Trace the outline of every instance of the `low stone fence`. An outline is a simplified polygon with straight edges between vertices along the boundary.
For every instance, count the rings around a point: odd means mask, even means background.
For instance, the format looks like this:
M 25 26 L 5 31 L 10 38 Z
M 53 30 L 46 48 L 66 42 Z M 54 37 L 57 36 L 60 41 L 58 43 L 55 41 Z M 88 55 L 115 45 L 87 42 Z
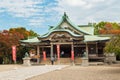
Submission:
M 116 55 L 113 53 L 107 53 L 105 54 L 105 58 L 104 62 L 112 64 L 112 63 L 116 63 Z

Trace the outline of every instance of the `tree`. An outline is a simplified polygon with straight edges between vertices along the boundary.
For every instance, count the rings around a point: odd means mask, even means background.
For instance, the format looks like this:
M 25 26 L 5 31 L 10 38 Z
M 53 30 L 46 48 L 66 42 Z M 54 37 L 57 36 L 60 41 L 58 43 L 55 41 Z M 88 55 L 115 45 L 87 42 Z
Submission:
M 103 29 L 105 25 L 105 22 L 101 21 L 103 22 L 100 22 L 94 26 L 95 30 L 94 28 L 94 34 L 99 34 L 99 30 Z
M 11 33 L 17 32 L 21 34 L 22 36 L 23 34 L 24 39 L 27 39 L 29 35 L 29 31 L 28 31 L 23 27 L 19 27 L 15 28 L 10 28 L 9 31 Z
M 111 36 L 111 37 L 110 41 L 106 43 L 106 45 L 104 49 L 105 49 L 105 53 L 115 53 L 116 54 L 118 59 L 120 59 L 120 24 L 113 22 L 115 23 L 109 22 L 100 22 L 93 27 L 95 27 L 94 30 L 96 32 L 93 32 L 97 35 L 107 35 Z
M 27 30 L 23 27 L 18 27 L 16 28 L 11 28 L 10 27 L 9 32 L 15 33 L 13 32 L 17 32 L 21 34 L 22 36 L 23 34 L 24 39 L 26 39 L 31 36 L 33 37 L 37 37 L 39 35 L 32 30 L 28 31 L 30 30 Z
M 106 34 L 104 35 L 109 34 L 120 34 L 120 25 L 116 23 L 107 22 L 103 22 L 103 21 L 99 23 L 94 26 L 94 34 L 98 35 L 99 34 Z
M 19 45 L 19 40 L 24 38 L 23 35 L 18 32 L 13 31 L 15 32 L 10 32 L 7 30 L 3 30 L 0 34 L 0 46 L 1 44 L 0 49 L 0 53 L 1 51 L 0 55 L 1 54 L 3 58 L 5 63 L 11 63 L 12 62 L 11 59 L 11 54 L 12 50 L 11 52 L 12 48 L 11 50 L 12 45 L 20 46 Z
M 29 36 L 35 37 L 40 36 L 32 30 L 29 31 Z
M 116 55 L 120 55 L 120 33 L 119 35 L 113 36 L 109 42 L 107 44 L 106 42 L 105 51 L 107 53 L 115 53 Z
M 11 59 L 12 61 L 11 57 L 12 55 L 11 54 L 12 50 L 11 52 L 12 48 L 11 49 L 12 45 L 16 45 L 17 47 L 17 56 L 18 54 L 17 59 L 18 59 L 22 61 L 22 59 L 24 55 L 24 53 L 25 53 L 27 49 L 25 47 L 21 46 L 20 47 L 20 43 L 19 40 L 24 39 L 26 39 L 30 36 L 34 37 L 38 36 L 38 34 L 31 30 L 30 31 L 25 29 L 26 28 L 20 27 L 16 28 L 11 28 L 8 30 L 6 30 L 0 31 L 0 59 L 2 57 L 4 59 L 4 63 L 11 63 L 12 62 Z

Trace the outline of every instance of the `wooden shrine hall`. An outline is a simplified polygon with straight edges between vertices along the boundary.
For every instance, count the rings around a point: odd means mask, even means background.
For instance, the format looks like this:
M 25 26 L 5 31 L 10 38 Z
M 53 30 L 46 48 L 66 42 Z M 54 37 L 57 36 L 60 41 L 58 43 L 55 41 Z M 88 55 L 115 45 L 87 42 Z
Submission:
M 101 37 L 98 35 L 94 35 L 94 28 L 92 23 L 90 23 L 87 25 L 76 25 L 73 23 L 71 21 L 65 12 L 61 19 L 58 25 L 54 26 L 50 26 L 49 31 L 43 35 L 33 38 L 25 40 L 20 40 L 21 44 L 23 44 L 27 47 L 33 47 L 36 51 L 36 55 L 38 55 L 40 56 L 38 62 L 41 64 L 50 64 L 52 56 L 55 60 L 55 64 L 71 64 L 69 63 L 81 64 L 82 59 L 83 57 L 87 57 L 88 59 L 88 61 L 103 61 L 104 57 L 104 51 L 103 51 L 106 41 L 107 41 L 111 38 L 107 37 Z

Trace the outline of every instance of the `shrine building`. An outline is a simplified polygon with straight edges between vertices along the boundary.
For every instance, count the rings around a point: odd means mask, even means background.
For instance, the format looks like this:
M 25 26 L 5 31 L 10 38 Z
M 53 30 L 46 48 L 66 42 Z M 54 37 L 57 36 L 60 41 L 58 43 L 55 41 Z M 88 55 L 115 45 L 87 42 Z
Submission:
M 34 47 L 36 50 L 36 54 L 40 56 L 38 62 L 41 64 L 50 64 L 51 59 L 53 56 L 55 60 L 55 64 L 70 64 L 72 63 L 77 64 L 81 64 L 83 57 L 84 57 L 88 58 L 88 62 L 93 61 L 103 61 L 104 59 L 104 51 L 105 43 L 110 39 L 109 37 L 105 37 L 97 35 L 94 35 L 94 28 L 92 22 L 90 25 L 90 23 L 86 25 L 77 25 L 73 23 L 72 22 L 65 12 L 61 19 L 58 25 L 54 26 L 50 26 L 49 31 L 46 33 L 42 35 L 31 39 L 23 40 L 20 41 L 22 45 L 23 44 L 27 47 Z

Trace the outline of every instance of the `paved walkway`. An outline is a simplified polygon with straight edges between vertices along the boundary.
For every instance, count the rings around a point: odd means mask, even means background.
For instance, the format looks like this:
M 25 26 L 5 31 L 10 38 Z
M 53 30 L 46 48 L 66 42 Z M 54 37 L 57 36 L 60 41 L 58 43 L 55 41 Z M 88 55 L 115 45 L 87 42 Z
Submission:
M 36 66 L 24 67 L 20 68 L 16 69 L 18 68 L 6 71 L 4 71 L 0 72 L 0 80 L 24 80 L 32 77 L 35 76 L 45 73 L 59 69 L 61 69 L 65 67 L 67 67 L 67 65 L 49 65 L 45 66 Z
M 27 79 L 28 80 L 120 80 L 120 66 L 118 65 L 104 65 L 102 66 L 85 66 L 87 67 L 79 66 L 71 66 L 64 68 L 60 70 L 57 70 L 47 73 L 37 76 Z

